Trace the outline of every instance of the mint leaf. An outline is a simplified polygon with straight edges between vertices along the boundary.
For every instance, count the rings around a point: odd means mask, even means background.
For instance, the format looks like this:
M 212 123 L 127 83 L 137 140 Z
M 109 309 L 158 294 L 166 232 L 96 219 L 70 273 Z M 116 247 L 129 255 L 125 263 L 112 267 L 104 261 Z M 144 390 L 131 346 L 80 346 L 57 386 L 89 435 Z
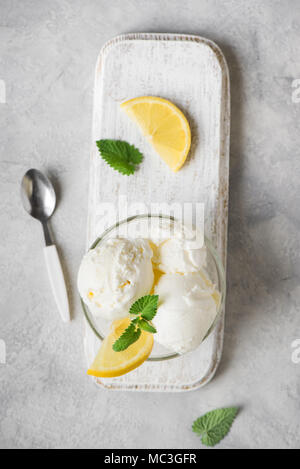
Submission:
M 134 343 L 138 340 L 141 334 L 141 329 L 136 327 L 136 325 L 131 322 L 129 326 L 128 326 L 120 337 L 114 342 L 113 347 L 112 347 L 115 352 L 119 352 L 124 350 Z
M 129 346 L 138 340 L 141 334 L 142 330 L 152 333 L 156 333 L 157 332 L 150 322 L 154 317 L 157 311 L 159 295 L 147 295 L 137 300 L 131 307 L 129 313 L 130 314 L 135 316 L 131 321 L 127 328 L 119 338 L 115 342 L 112 347 L 114 351 L 118 352 L 126 350 Z
M 143 297 L 142 297 L 135 302 L 131 307 L 129 313 L 133 315 L 137 315 L 140 314 L 142 318 L 148 321 L 151 321 L 155 316 L 157 311 L 159 295 L 147 295 Z
M 141 162 L 143 158 L 142 154 L 137 148 L 125 141 L 117 140 L 103 139 L 96 142 L 98 148 L 102 158 L 110 166 L 122 174 L 127 175 L 131 175 L 136 171 L 137 167 Z
M 219 409 L 209 412 L 193 422 L 192 430 L 199 436 L 203 436 L 201 440 L 203 444 L 207 446 L 212 447 L 218 444 L 228 433 L 239 410 L 239 409 L 235 407 L 225 408 Z
M 143 330 L 151 333 L 155 333 L 157 332 L 155 328 L 147 321 L 143 319 L 140 319 L 138 323 L 139 327 Z

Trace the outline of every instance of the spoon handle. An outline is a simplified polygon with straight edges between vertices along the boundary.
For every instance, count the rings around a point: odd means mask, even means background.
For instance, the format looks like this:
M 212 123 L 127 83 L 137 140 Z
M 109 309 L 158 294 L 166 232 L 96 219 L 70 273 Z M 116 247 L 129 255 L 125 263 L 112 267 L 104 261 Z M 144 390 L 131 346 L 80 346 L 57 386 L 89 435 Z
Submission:
M 59 312 L 63 321 L 68 323 L 70 320 L 70 316 L 69 305 L 66 287 L 62 269 L 57 250 L 55 245 L 52 245 L 44 247 L 44 252 L 48 274 L 50 281 L 51 286 Z
M 40 222 L 42 223 L 44 235 L 45 241 L 46 246 L 50 246 L 53 245 L 53 241 L 52 241 L 50 233 L 47 222 L 45 219 L 44 221 Z

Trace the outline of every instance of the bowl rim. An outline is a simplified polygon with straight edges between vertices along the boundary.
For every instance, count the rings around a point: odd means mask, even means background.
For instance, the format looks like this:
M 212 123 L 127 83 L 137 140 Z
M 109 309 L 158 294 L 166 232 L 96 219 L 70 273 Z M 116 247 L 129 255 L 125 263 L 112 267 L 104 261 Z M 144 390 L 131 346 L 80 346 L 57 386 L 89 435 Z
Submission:
M 204 235 L 204 243 L 212 257 L 216 266 L 218 281 L 221 297 L 220 303 L 216 317 L 204 338 L 199 346 L 203 343 L 205 339 L 209 336 L 216 326 L 222 314 L 225 302 L 226 292 L 226 283 L 224 267 L 211 241 Z M 166 219 L 175 222 L 183 223 L 174 217 L 169 215 L 155 214 L 137 214 L 139 215 L 134 215 L 120 221 L 108 228 L 94 241 L 87 252 L 97 247 L 102 240 L 106 238 L 108 234 L 124 224 L 132 222 L 134 220 L 151 218 Z M 99 340 L 103 341 L 105 337 L 97 329 L 90 316 L 92 316 L 87 305 L 86 305 L 80 296 L 80 300 L 84 315 L 89 325 Z M 164 361 L 185 355 L 171 351 L 160 357 L 148 357 L 147 361 Z

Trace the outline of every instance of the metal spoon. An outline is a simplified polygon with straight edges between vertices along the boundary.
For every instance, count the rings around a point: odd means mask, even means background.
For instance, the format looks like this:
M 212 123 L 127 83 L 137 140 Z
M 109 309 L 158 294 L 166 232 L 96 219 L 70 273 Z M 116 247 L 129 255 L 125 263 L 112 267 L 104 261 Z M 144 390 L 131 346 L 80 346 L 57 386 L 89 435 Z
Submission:
M 65 282 L 61 266 L 56 247 L 53 243 L 48 227 L 47 222 L 54 212 L 56 201 L 56 197 L 54 189 L 49 179 L 39 171 L 35 169 L 30 169 L 23 177 L 21 185 L 21 197 L 24 208 L 30 215 L 38 220 L 42 223 L 46 245 L 44 251 L 47 269 L 52 289 L 60 314 L 64 322 L 68 322 L 70 318 L 69 306 Z

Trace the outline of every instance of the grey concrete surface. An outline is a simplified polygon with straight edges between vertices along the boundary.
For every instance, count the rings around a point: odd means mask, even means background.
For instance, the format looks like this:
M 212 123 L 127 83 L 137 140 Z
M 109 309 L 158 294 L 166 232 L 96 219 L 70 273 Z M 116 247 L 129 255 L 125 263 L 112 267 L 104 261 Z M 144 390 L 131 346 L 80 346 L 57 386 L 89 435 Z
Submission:
M 0 104 L 0 227 L 1 238 L 0 249 L 0 339 L 6 343 L 8 363 L 0 365 L 0 448 L 201 448 L 200 442 L 190 429 L 193 419 L 218 406 L 237 405 L 242 408 L 229 436 L 221 443 L 220 448 L 300 448 L 300 365 L 292 362 L 292 342 L 300 337 L 300 250 L 299 130 L 300 103 L 293 102 L 293 82 L 300 77 L 300 3 L 293 0 L 278 1 L 256 0 L 240 1 L 230 0 L 144 0 L 84 0 L 0 0 L 0 79 L 6 82 L 6 104 Z M 194 33 L 213 39 L 222 47 L 229 64 L 232 88 L 232 113 L 227 315 L 223 360 L 216 376 L 207 387 L 195 392 L 184 394 L 113 393 L 97 389 L 85 374 L 82 338 L 82 317 L 75 288 L 76 272 L 84 251 L 94 66 L 100 49 L 106 40 L 120 33 L 145 31 Z M 70 292 L 73 320 L 69 326 L 61 324 L 48 284 L 42 252 L 43 241 L 40 226 L 22 211 L 19 194 L 19 181 L 29 166 L 44 170 L 52 177 L 59 195 L 59 204 L 51 225 L 61 253 Z

